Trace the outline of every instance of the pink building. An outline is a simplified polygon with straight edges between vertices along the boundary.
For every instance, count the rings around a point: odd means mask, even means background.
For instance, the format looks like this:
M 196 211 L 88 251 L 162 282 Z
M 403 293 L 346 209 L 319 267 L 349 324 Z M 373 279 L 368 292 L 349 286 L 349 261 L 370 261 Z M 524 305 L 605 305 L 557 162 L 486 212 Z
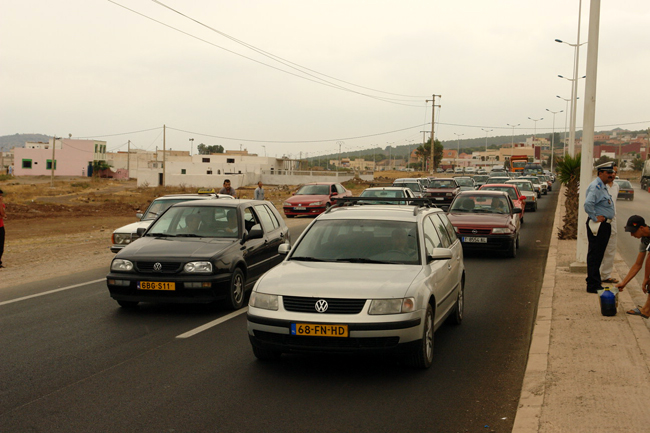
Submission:
M 94 161 L 106 160 L 106 142 L 94 140 L 57 139 L 55 143 L 52 137 L 48 143 L 26 143 L 25 148 L 14 148 L 14 176 L 28 176 L 51 175 L 53 150 L 54 152 L 54 162 L 55 176 L 87 176 Z

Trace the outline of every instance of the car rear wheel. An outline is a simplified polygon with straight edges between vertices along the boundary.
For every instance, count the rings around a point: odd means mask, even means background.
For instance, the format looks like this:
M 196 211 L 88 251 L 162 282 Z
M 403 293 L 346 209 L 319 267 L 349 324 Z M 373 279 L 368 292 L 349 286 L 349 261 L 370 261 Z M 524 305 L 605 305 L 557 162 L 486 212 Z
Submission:
M 228 307 L 234 310 L 240 309 L 244 305 L 245 283 L 245 277 L 240 268 L 236 268 L 232 276 L 230 284 L 229 295 L 227 299 L 227 303 Z
M 138 301 L 128 301 L 118 300 L 117 303 L 123 308 L 128 309 L 132 309 L 137 307 L 138 303 Z
M 538 211 L 537 210 L 537 202 L 535 202 L 533 207 L 532 210 L 534 212 Z
M 433 359 L 433 341 L 434 337 L 433 318 L 433 308 L 428 303 L 423 326 L 423 336 L 413 353 L 409 354 L 406 359 L 406 363 L 410 366 L 424 369 L 431 366 Z

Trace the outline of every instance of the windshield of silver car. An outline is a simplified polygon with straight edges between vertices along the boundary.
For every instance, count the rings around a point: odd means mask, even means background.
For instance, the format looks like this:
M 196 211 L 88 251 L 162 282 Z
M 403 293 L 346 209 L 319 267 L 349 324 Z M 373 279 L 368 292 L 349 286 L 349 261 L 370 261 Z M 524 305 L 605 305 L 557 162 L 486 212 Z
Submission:
M 416 224 L 412 222 L 396 221 L 360 220 L 322 220 L 315 222 L 295 248 L 289 260 L 362 263 L 413 264 L 420 264 L 420 257 Z

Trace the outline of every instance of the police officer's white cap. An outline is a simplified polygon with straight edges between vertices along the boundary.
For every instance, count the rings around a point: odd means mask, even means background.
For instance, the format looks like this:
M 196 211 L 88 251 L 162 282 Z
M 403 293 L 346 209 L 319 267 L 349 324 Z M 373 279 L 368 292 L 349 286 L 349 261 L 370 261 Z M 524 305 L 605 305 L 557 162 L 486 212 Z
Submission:
M 614 170 L 615 163 L 613 162 L 607 162 L 596 166 L 597 171 L 602 171 L 613 172 Z

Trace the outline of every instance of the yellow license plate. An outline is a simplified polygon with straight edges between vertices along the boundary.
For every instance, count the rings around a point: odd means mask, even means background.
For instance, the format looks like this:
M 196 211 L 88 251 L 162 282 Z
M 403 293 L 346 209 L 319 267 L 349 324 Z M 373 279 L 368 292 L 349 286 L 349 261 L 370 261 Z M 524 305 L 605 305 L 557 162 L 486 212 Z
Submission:
M 344 337 L 348 337 L 348 325 L 330 324 L 317 324 L 295 323 L 291 323 L 291 335 L 306 336 Z
M 141 290 L 154 290 L 175 291 L 175 282 L 153 282 L 141 281 L 137 287 Z

